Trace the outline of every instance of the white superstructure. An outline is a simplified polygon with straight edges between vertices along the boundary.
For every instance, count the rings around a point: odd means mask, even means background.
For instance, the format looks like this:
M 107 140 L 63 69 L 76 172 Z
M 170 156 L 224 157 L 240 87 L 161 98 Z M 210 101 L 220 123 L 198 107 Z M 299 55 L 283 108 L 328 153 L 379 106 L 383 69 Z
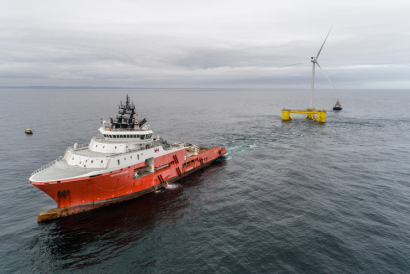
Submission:
M 101 135 L 92 138 L 89 144 L 83 145 L 74 144 L 74 146 L 68 148 L 63 156 L 50 164 L 34 172 L 29 180 L 36 181 L 48 181 L 71 178 L 87 175 L 92 176 L 104 172 L 116 170 L 140 163 L 144 162 L 153 173 L 154 169 L 154 159 L 172 152 L 189 148 L 196 149 L 194 145 L 182 143 L 176 144 L 169 144 L 158 136 L 154 137 L 149 125 L 145 125 L 146 119 L 139 121 L 134 118 L 134 105 L 129 102 L 129 98 L 127 95 L 127 102 L 119 106 L 119 115 L 114 119 L 110 117 L 110 122 L 102 121 L 102 125 L 99 129 Z

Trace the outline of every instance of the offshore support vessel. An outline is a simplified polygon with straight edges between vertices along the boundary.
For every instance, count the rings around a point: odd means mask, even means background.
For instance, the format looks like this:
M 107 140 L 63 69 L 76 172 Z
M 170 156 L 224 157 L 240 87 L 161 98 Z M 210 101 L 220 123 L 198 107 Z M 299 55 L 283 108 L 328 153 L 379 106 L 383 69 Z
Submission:
M 333 110 L 342 110 L 341 103 L 340 105 L 339 100 L 337 100 L 337 102 L 333 108 Z
M 30 178 L 30 183 L 44 192 L 57 202 L 57 208 L 47 210 L 40 213 L 37 218 L 38 222 L 42 222 L 98 208 L 137 197 L 163 187 L 208 165 L 215 160 L 226 153 L 226 149 L 222 147 L 204 148 L 188 143 L 169 143 L 158 136 L 154 137 L 149 125 L 146 125 L 146 119 L 138 120 L 134 117 L 136 108 L 127 95 L 125 103 L 119 104 L 119 114 L 108 121 L 102 121 L 102 125 L 99 129 L 101 136 L 92 138 L 89 144 L 83 145 L 75 144 L 67 149 L 64 156 L 33 172 Z

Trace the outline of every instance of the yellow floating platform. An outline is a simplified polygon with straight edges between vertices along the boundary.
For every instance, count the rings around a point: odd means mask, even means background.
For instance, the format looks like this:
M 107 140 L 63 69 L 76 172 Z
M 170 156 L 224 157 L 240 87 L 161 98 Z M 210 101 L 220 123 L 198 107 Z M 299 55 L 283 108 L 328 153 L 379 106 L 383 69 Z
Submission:
M 293 120 L 293 119 L 290 114 L 291 113 L 297 113 L 306 114 L 306 119 L 311 119 L 311 120 L 323 123 L 327 122 L 326 121 L 326 112 L 323 108 L 323 110 L 317 110 L 313 108 L 313 109 L 293 110 L 287 109 L 283 109 L 282 112 L 282 120 L 284 121 Z M 317 115 L 317 117 L 314 116 Z

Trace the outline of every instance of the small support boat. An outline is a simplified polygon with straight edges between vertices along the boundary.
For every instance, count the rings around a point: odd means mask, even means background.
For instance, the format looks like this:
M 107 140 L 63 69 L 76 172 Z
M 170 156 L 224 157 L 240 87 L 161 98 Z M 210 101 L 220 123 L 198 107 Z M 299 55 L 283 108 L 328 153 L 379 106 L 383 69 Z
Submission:
M 27 134 L 33 134 L 33 131 L 30 129 L 26 129 L 25 132 Z
M 340 105 L 339 100 L 337 100 L 337 102 L 333 108 L 333 110 L 342 110 L 341 103 Z

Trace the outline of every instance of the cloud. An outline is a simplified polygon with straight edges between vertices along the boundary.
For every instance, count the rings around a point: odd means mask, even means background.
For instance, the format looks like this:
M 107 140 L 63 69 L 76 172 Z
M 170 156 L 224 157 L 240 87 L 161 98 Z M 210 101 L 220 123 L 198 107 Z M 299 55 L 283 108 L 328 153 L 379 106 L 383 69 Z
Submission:
M 319 59 L 319 63 L 336 85 L 341 88 L 392 87 L 408 88 L 410 57 L 410 26 L 407 16 L 410 6 L 407 1 L 380 2 L 368 1 L 357 1 L 353 3 L 333 2 L 318 0 L 309 2 L 292 0 L 285 3 L 270 1 L 239 1 L 232 1 L 47 1 L 8 1 L 0 12 L 0 76 L 3 85 L 43 85 L 149 87 L 236 87 L 309 88 L 311 73 L 310 57 L 316 55 L 331 25 L 333 29 Z M 325 77 L 317 70 L 317 88 L 330 88 Z M 282 68 L 284 65 L 306 61 L 306 65 Z

